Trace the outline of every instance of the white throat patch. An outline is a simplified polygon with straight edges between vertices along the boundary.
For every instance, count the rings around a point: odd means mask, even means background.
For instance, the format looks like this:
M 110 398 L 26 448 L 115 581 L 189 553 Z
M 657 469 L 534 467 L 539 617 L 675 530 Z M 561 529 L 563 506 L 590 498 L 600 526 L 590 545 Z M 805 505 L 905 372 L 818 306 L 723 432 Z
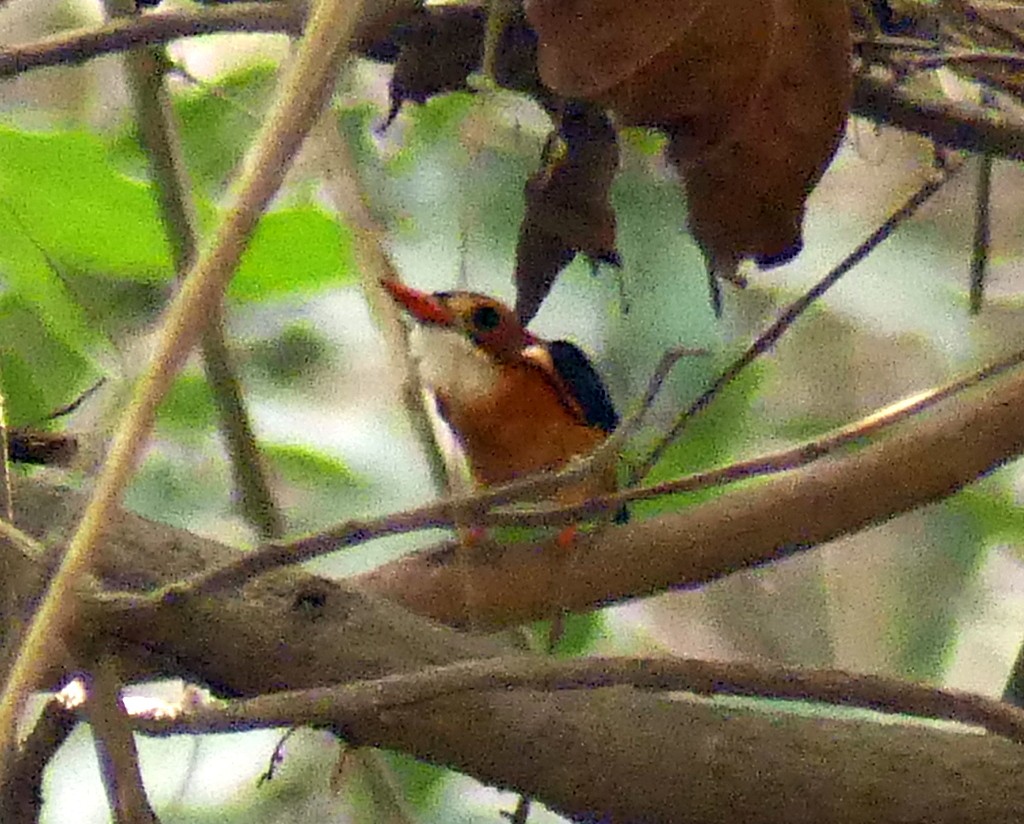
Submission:
M 453 400 L 464 400 L 468 402 L 490 394 L 498 381 L 499 370 L 489 355 L 476 346 L 461 332 L 430 325 L 416 325 L 410 333 L 410 347 L 414 358 L 418 361 L 421 377 L 427 389 L 442 393 Z

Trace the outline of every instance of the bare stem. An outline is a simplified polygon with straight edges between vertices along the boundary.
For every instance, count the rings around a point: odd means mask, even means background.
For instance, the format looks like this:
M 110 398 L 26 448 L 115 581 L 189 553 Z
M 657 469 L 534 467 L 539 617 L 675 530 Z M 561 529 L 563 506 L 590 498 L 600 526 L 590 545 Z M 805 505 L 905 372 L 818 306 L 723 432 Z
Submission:
M 17 719 L 44 666 L 49 646 L 71 622 L 75 585 L 88 570 L 93 549 L 118 502 L 140 456 L 159 405 L 208 319 L 210 307 L 217 305 L 263 209 L 279 187 L 290 162 L 325 103 L 361 7 L 359 0 L 320 0 L 289 73 L 279 86 L 278 96 L 267 123 L 247 157 L 240 174 L 237 193 L 209 251 L 199 257 L 168 310 L 156 351 L 122 418 L 88 506 L 41 603 L 0 698 L 0 758 L 12 752 Z
M 182 276 L 196 258 L 199 242 L 199 230 L 179 136 L 164 78 L 164 67 L 170 62 L 162 48 L 154 47 L 127 52 L 125 59 L 142 141 L 146 150 L 177 272 Z M 284 530 L 284 521 L 271 492 L 239 381 L 231 362 L 230 351 L 224 334 L 222 302 L 210 307 L 210 316 L 201 336 L 201 347 L 206 375 L 220 419 L 220 427 L 230 458 L 242 513 L 264 538 L 280 537 Z M 108 0 L 108 4 L 122 5 L 121 0 Z M 134 3 L 123 3 L 131 10 Z
M 798 317 L 877 247 L 900 225 L 909 218 L 949 180 L 955 169 L 944 166 L 934 174 L 869 236 L 809 290 L 783 310 L 775 321 L 718 378 L 714 383 L 683 412 L 646 459 L 632 474 L 631 485 L 647 475 L 684 431 L 690 420 L 706 408 L 746 367 L 771 348 Z
M 158 824 L 158 820 L 150 805 L 143 784 L 133 733 L 120 696 L 120 684 L 115 674 L 115 665 L 113 659 L 102 660 L 88 685 L 89 693 L 86 709 L 93 731 L 94 740 L 102 778 L 113 820 L 117 824 Z

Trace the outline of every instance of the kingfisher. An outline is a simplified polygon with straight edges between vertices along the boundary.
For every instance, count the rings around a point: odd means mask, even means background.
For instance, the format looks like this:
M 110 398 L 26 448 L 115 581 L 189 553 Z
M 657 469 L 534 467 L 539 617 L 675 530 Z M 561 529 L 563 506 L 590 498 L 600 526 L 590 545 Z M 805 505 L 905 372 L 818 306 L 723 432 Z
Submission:
M 439 414 L 452 431 L 464 453 L 472 478 L 480 485 L 494 485 L 542 471 L 560 469 L 575 457 L 586 455 L 604 441 L 620 422 L 604 383 L 585 354 L 573 343 L 562 340 L 544 341 L 526 330 L 510 307 L 486 295 L 465 291 L 422 292 L 390 279 L 381 284 L 415 323 L 410 335 L 410 350 L 418 363 L 424 387 L 434 396 Z M 559 492 L 557 499 L 561 504 L 574 504 L 616 489 L 615 466 L 611 463 L 580 483 Z

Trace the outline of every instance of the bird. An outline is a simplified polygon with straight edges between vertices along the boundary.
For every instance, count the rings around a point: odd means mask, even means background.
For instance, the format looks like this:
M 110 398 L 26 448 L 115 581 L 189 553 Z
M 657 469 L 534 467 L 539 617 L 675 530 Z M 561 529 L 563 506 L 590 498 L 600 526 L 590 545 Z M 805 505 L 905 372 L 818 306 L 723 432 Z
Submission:
M 393 279 L 382 280 L 382 286 L 414 323 L 410 333 L 410 351 L 418 364 L 423 387 L 433 396 L 439 413 L 461 447 L 474 482 L 482 486 L 500 484 L 543 471 L 558 470 L 577 457 L 587 455 L 608 438 L 620 421 L 604 383 L 588 358 L 575 344 L 564 340 L 543 340 L 526 329 L 509 306 L 487 295 L 466 291 L 422 292 Z M 559 491 L 554 498 L 563 505 L 577 504 L 617 488 L 613 461 L 590 476 Z M 572 541 L 567 532 L 561 534 L 558 542 Z M 615 515 L 618 521 L 624 520 L 624 511 Z

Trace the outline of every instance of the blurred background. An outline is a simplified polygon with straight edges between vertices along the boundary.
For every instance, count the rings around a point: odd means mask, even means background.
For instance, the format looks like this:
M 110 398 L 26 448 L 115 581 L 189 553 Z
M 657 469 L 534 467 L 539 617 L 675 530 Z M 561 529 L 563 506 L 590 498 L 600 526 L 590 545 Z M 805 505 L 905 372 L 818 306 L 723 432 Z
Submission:
M 0 373 L 12 425 L 36 424 L 104 376 L 108 381 L 66 423 L 85 443 L 83 461 L 65 480 L 87 487 L 174 285 L 170 256 L 148 181 L 119 58 L 110 56 L 75 67 L 32 71 L 0 84 Z M 575 652 L 657 653 L 841 668 L 917 679 L 999 696 L 1024 633 L 1020 468 L 1015 463 L 951 499 L 790 560 L 706 587 L 614 607 L 576 622 Z M 654 471 L 659 480 L 748 457 L 814 436 L 1023 347 L 1024 174 L 1016 164 L 996 161 L 993 174 L 991 270 L 983 312 L 968 314 L 967 289 L 978 163 L 973 157 L 955 179 L 853 271 L 713 405 Z M 308 152 L 299 161 L 260 227 L 230 293 L 226 323 L 248 402 L 290 533 L 410 507 L 438 494 L 399 397 L 401 366 L 389 353 L 364 295 L 349 232 L 323 185 L 320 160 Z M 742 292 L 726 284 L 724 317 L 711 314 L 701 254 L 685 231 L 685 202 L 656 135 L 627 130 L 614 192 L 623 269 L 593 274 L 582 260 L 570 265 L 530 328 L 543 336 L 571 338 L 593 355 L 621 412 L 632 407 L 665 349 L 681 344 L 710 351 L 678 365 L 627 462 L 789 303 L 874 230 L 931 174 L 932 150 L 923 139 L 852 120 L 840 153 L 810 200 L 803 252 L 793 263 L 767 273 L 754 271 Z M 513 300 L 511 274 L 525 178 L 535 169 L 550 123 L 534 103 L 507 92 L 456 93 L 405 108 L 386 132 L 388 67 L 357 60 L 340 80 L 333 109 L 358 167 L 358 193 L 386 231 L 387 246 L 403 278 L 420 289 L 465 287 Z M 277 732 L 140 742 L 146 786 L 163 822 L 490 821 L 515 798 L 393 753 L 341 754 L 331 737 L 303 729 L 288 740 L 275 780 L 256 786 L 281 735 Z M 203 226 L 215 225 L 229 179 L 265 113 L 289 41 L 282 35 L 229 35 L 174 43 L 170 83 Z M 129 492 L 128 505 L 139 513 L 244 547 L 259 542 L 231 499 L 231 476 L 200 365 L 193 361 L 166 402 L 150 451 Z M 80 728 L 50 767 L 44 820 L 90 824 L 109 820 L 88 731 Z M 0 3 L 0 43 L 13 44 L 103 20 L 98 2 Z M 371 543 L 309 565 L 326 576 L 351 575 L 438 539 L 435 533 Z M 684 505 L 693 496 L 638 506 L 634 517 Z M 138 690 L 140 696 L 179 689 L 166 683 Z M 537 811 L 531 821 L 559 820 Z

